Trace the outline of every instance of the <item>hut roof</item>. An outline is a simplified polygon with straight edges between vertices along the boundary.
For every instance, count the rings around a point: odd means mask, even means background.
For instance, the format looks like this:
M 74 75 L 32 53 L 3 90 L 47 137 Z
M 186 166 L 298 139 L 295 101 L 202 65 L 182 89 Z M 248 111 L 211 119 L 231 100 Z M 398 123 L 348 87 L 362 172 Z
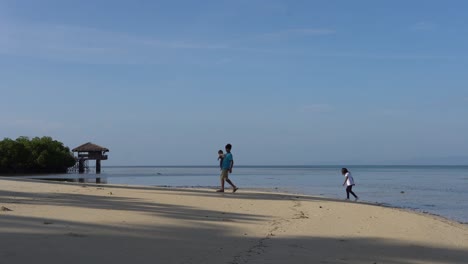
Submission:
M 110 150 L 108 149 L 90 142 L 83 144 L 73 149 L 72 148 L 72 152 L 107 152 Z

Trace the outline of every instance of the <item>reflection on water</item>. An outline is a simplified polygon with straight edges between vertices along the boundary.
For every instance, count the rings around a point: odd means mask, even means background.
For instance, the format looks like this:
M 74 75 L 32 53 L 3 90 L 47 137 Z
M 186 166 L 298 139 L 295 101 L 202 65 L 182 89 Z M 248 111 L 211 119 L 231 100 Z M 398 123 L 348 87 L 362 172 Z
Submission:
M 107 176 L 102 176 L 98 174 L 62 174 L 58 175 L 51 175 L 31 176 L 27 176 L 27 178 L 35 179 L 40 180 L 56 181 L 61 182 L 68 182 L 89 183 L 93 183 L 104 184 L 108 183 L 108 181 Z

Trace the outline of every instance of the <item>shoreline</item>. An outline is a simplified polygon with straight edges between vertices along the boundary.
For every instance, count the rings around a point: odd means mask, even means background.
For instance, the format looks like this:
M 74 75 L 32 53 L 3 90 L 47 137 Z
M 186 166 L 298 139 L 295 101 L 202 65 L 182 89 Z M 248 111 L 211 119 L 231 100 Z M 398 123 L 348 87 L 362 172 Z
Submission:
M 439 214 L 426 211 L 420 209 L 400 206 L 379 202 L 372 202 L 359 200 L 358 202 L 352 201 L 347 201 L 343 199 L 324 196 L 325 195 L 313 195 L 291 192 L 284 190 L 281 191 L 276 188 L 239 188 L 242 190 L 250 192 L 266 193 L 291 196 L 299 196 L 317 198 L 323 198 L 331 201 L 347 203 L 356 203 L 374 206 L 379 206 L 385 208 L 400 210 L 421 215 L 431 216 L 439 219 L 445 221 L 468 226 L 468 221 L 461 221 Z M 26 178 L 7 176 L 0 176 L 0 180 L 4 179 L 9 180 L 30 181 L 57 184 L 71 184 L 95 186 L 107 187 L 106 186 L 119 188 L 124 187 L 157 188 L 175 190 L 193 189 L 194 190 L 211 190 L 215 191 L 219 187 L 215 186 L 182 186 L 160 185 L 144 185 L 122 184 L 97 183 L 89 182 L 78 182 L 58 181 L 47 179 L 42 179 Z
M 250 192 L 267 193 L 290 196 L 301 196 L 313 198 L 321 198 L 326 199 L 331 201 L 347 203 L 357 203 L 372 206 L 377 206 L 390 209 L 401 210 L 405 212 L 413 213 L 425 216 L 431 216 L 439 219 L 445 221 L 468 226 L 468 222 L 460 221 L 438 214 L 425 211 L 419 211 L 420 209 L 413 208 L 393 205 L 385 203 L 377 202 L 372 202 L 360 200 L 356 202 L 357 201 L 347 201 L 343 199 L 329 197 L 322 195 L 311 195 L 299 193 L 278 191 L 273 189 L 267 188 L 239 188 L 239 190 L 249 191 Z M 197 190 L 212 190 L 214 191 L 218 188 L 214 186 L 181 186 L 159 185 L 143 186 L 145 185 L 132 185 L 110 184 L 110 186 L 128 186 L 147 187 L 164 188 L 176 190 L 192 189 Z M 88 184 L 94 184 L 93 182 Z
M 445 167 L 436 169 L 426 166 L 409 168 L 399 166 L 383 167 L 379 166 L 375 167 L 364 166 L 359 171 L 355 171 L 360 179 L 357 191 L 361 196 L 361 201 L 381 204 L 387 206 L 412 210 L 418 212 L 426 212 L 437 215 L 462 223 L 468 223 L 468 206 L 464 201 L 468 198 L 468 194 L 462 189 L 466 182 L 466 171 L 452 166 L 449 170 Z M 298 169 L 270 167 L 265 167 L 261 169 L 251 169 L 242 167 L 238 168 L 233 176 L 236 182 L 242 183 L 241 187 L 264 188 L 270 189 L 276 192 L 275 187 L 279 187 L 281 192 L 315 195 L 338 199 L 345 198 L 344 191 L 338 181 L 339 177 L 335 168 L 321 169 L 311 169 L 310 165 L 303 169 Z M 174 166 L 173 168 L 148 166 L 143 167 L 137 166 L 125 169 L 106 167 L 101 179 L 102 183 L 154 186 L 189 187 L 209 187 L 219 185 L 214 166 L 198 168 L 191 166 Z M 50 177 L 56 178 L 83 177 L 86 182 L 95 182 L 94 173 L 80 175 L 76 174 L 59 175 Z M 443 179 L 448 182 L 442 185 L 437 182 Z M 446 175 L 441 177 L 436 175 Z
M 317 196 L 259 191 L 241 189 L 235 193 L 217 193 L 212 189 L 206 189 L 51 182 L 27 179 L 0 178 L 0 206 L 10 209 L 0 211 L 0 255 L 5 263 L 30 263 L 35 261 L 51 263 L 65 263 L 101 262 L 118 264 L 131 262 L 144 263 L 201 263 L 356 263 L 462 263 L 468 259 L 468 226 L 445 218 L 402 209 L 361 202 L 349 202 Z M 26 247 L 28 254 L 23 253 Z

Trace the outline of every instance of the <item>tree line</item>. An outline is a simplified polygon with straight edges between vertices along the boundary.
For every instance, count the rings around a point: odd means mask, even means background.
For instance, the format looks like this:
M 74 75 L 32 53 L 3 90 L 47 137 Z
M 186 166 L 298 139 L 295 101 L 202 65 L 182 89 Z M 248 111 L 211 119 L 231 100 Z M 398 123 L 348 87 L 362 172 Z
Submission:
M 23 173 L 65 173 L 69 167 L 72 167 L 76 162 L 73 154 L 68 147 L 64 146 L 61 142 L 54 140 L 50 137 L 37 137 L 30 139 L 27 137 L 20 137 L 14 140 L 7 138 L 0 141 L 0 174 Z

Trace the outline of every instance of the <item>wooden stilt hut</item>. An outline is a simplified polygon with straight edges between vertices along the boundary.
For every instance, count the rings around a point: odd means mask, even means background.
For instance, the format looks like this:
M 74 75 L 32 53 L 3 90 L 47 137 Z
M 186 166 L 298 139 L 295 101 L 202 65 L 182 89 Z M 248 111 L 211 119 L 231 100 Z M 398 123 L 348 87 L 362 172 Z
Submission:
M 89 142 L 72 149 L 72 152 L 77 152 L 77 157 L 79 164 L 79 173 L 83 173 L 84 172 L 85 162 L 88 160 L 96 160 L 96 173 L 100 173 L 101 171 L 101 160 L 108 160 L 108 156 L 104 153 L 109 152 L 109 149 L 100 146 Z

